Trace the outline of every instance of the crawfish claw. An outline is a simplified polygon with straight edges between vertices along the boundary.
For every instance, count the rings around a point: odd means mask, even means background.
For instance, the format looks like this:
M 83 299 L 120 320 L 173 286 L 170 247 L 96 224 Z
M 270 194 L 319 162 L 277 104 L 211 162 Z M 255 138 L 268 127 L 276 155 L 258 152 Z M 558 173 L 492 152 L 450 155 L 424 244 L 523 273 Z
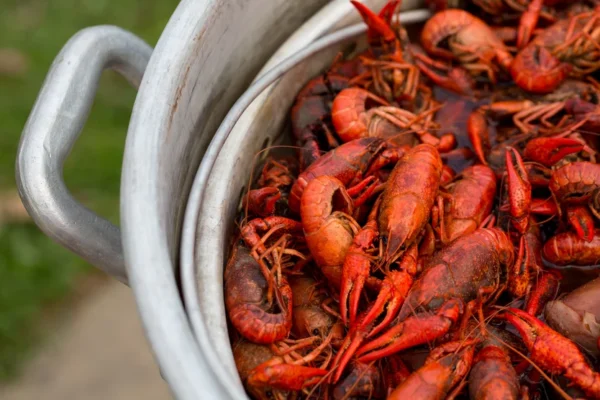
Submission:
M 340 291 L 340 311 L 343 323 L 347 326 L 348 318 L 348 302 L 349 300 L 350 320 L 351 325 L 355 321 L 361 294 L 366 281 L 370 274 L 370 267 L 371 259 L 367 252 L 373 247 L 373 243 L 379 234 L 376 218 L 380 202 L 380 200 L 377 200 L 369 216 L 368 221 L 365 225 L 355 236 L 345 256 L 342 272 Z
M 568 155 L 582 151 L 584 149 L 584 145 L 579 141 L 571 138 L 547 137 L 533 138 L 527 144 L 524 151 L 524 156 L 531 160 L 539 163 L 547 167 L 551 167 L 563 158 Z
M 279 389 L 296 391 L 301 390 L 305 387 L 317 383 L 319 379 L 327 374 L 327 370 L 319 368 L 310 367 L 280 363 L 276 360 L 270 360 L 253 369 L 250 373 L 247 380 L 249 386 L 268 386 Z
M 256 189 L 249 191 L 247 197 L 244 198 L 244 205 L 251 213 L 262 217 L 266 217 L 274 214 L 277 201 L 281 198 L 281 194 L 278 188 L 274 187 L 264 187 L 262 188 Z
M 353 269 L 348 272 L 344 269 L 342 273 L 342 280 L 340 290 L 340 313 L 342 318 L 342 322 L 347 326 L 348 322 L 352 324 L 356 319 L 360 297 L 362 293 L 366 279 L 369 275 L 370 270 L 367 268 L 365 269 Z
M 380 16 L 375 13 L 362 3 L 352 0 L 351 2 L 358 11 L 368 27 L 368 35 L 371 40 L 378 36 L 382 37 L 386 41 L 391 42 L 395 40 L 395 33 L 386 21 Z M 385 6 L 381 13 L 387 13 L 387 8 Z
M 359 361 L 367 363 L 393 354 L 406 349 L 412 347 L 429 342 L 446 334 L 449 330 L 456 322 L 462 314 L 464 310 L 464 302 L 459 299 L 450 299 L 438 311 L 435 316 L 430 314 L 412 316 L 394 326 L 385 333 L 376 339 L 358 349 L 357 354 Z
M 518 231 L 522 234 L 526 232 L 529 221 L 529 215 L 531 204 L 531 185 L 528 179 L 528 175 L 520 155 L 517 150 L 512 147 L 507 146 L 506 151 L 506 167 L 508 178 L 509 199 L 510 207 L 510 213 L 513 218 L 513 224 Z

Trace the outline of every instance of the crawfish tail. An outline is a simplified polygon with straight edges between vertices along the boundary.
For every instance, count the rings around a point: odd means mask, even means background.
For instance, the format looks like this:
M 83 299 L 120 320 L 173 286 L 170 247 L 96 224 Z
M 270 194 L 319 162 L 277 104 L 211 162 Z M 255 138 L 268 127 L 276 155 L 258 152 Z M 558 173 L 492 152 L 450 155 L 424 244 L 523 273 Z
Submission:
M 247 339 L 255 343 L 268 344 L 284 339 L 290 332 L 292 324 L 292 295 L 291 288 L 283 277 L 278 288 L 283 300 L 283 307 L 279 312 L 275 312 L 268 307 L 266 300 L 267 282 L 261 271 L 257 261 L 251 256 L 246 248 L 238 245 L 233 251 L 225 271 L 225 297 L 226 306 L 230 320 L 238 332 Z

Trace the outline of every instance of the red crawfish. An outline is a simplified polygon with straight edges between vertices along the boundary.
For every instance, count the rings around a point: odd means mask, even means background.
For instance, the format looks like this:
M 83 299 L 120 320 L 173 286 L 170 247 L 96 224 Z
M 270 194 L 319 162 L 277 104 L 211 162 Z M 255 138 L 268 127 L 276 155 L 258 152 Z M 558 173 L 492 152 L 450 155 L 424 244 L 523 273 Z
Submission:
M 330 120 L 331 104 L 335 96 L 349 85 L 348 78 L 332 74 L 325 74 L 312 79 L 298 94 L 291 110 L 292 129 L 297 145 L 301 147 L 300 158 L 303 169 L 320 157 L 321 153 L 319 143 L 324 141 L 334 148 L 338 145 L 337 140 L 332 132 Z M 319 140 L 321 136 L 324 140 Z
M 553 6 L 562 3 L 569 4 L 570 1 L 562 0 L 531 0 L 528 5 L 526 11 L 522 13 L 519 23 L 517 34 L 517 47 L 520 49 L 527 45 L 532 36 L 539 34 L 541 30 L 536 28 L 539 18 L 544 16 L 544 5 L 549 6 Z M 547 20 L 554 22 L 555 18 L 551 17 Z M 515 2 L 508 0 L 507 3 L 513 3 Z
M 291 110 L 292 132 L 296 140 L 296 144 L 300 147 L 299 155 L 301 170 L 305 169 L 322 155 L 320 147 L 324 144 L 331 148 L 337 147 L 339 143 L 331 125 L 331 108 L 333 100 L 338 93 L 350 85 L 350 79 L 365 72 L 365 68 L 358 59 L 336 61 L 324 74 L 310 80 L 298 94 Z
M 243 207 L 247 207 L 250 214 L 256 215 L 262 217 L 267 217 L 273 215 L 276 211 L 276 205 L 282 198 L 282 192 L 287 193 L 293 182 L 295 177 L 294 172 L 295 167 L 294 163 L 286 159 L 279 159 L 269 158 L 262 169 L 261 175 L 258 181 L 258 188 L 249 191 L 245 197 Z
M 482 106 L 477 110 L 496 119 L 507 117 L 511 117 L 514 124 L 523 133 L 529 133 L 546 129 L 556 137 L 556 131 L 559 127 L 552 123 L 552 119 L 563 111 L 569 114 L 576 114 L 575 122 L 586 123 L 578 120 L 583 112 L 588 113 L 588 108 L 581 110 L 579 106 L 580 102 L 574 102 L 574 99 L 581 99 L 581 101 L 597 103 L 598 95 L 598 87 L 594 84 L 575 79 L 566 79 L 553 91 L 549 93 L 536 94 L 529 93 L 521 89 L 508 91 L 505 96 L 501 96 L 498 100 Z M 577 104 L 571 111 L 570 104 Z M 579 125 L 575 124 L 571 127 L 574 129 Z
M 404 319 L 414 311 L 422 308 L 426 310 L 437 310 L 448 298 L 459 298 L 466 302 L 476 299 L 479 294 L 494 292 L 498 288 L 502 266 L 506 268 L 512 265 L 514 256 L 514 247 L 505 232 L 497 228 L 480 228 L 472 233 L 460 237 L 446 247 L 439 251 L 430 259 L 426 261 L 423 272 L 413 285 L 399 313 L 399 320 Z
M 377 217 L 380 201 L 377 201 L 370 213 L 367 222 L 355 236 L 346 254 L 342 270 L 342 278 L 340 290 L 340 312 L 343 323 L 347 325 L 349 320 L 352 324 L 356 318 L 360 297 L 365 284 L 370 276 L 372 257 L 370 254 L 375 250 L 374 246 L 375 242 L 379 235 L 376 216 Z
M 480 228 L 470 234 L 462 236 L 426 260 L 421 276 L 414 282 L 393 326 L 380 336 L 360 348 L 357 354 L 363 362 L 372 361 L 412 346 L 411 333 L 399 335 L 407 331 L 404 325 L 412 313 L 423 309 L 428 312 L 438 310 L 444 305 L 448 307 L 448 301 L 458 299 L 462 302 L 469 302 L 484 295 L 491 295 L 499 288 L 501 267 L 507 268 L 512 265 L 514 255 L 513 245 L 505 233 L 497 228 Z M 440 332 L 435 329 L 431 329 L 426 323 L 420 337 L 427 334 L 437 337 L 431 332 Z M 444 327 L 444 334 L 456 320 L 446 319 Z M 442 321 L 436 320 L 436 324 Z
M 322 378 L 327 372 L 325 368 L 329 358 L 327 349 L 330 345 L 331 334 L 305 355 L 300 355 L 296 350 L 312 345 L 314 341 L 306 341 L 299 346 L 288 346 L 284 343 L 279 346 L 273 344 L 270 348 L 271 356 L 262 349 L 242 344 L 242 348 L 234 347 L 234 356 L 238 370 L 248 390 L 260 399 L 270 400 L 274 394 L 278 399 L 287 397 L 284 392 L 298 391 L 320 382 Z M 325 359 L 321 367 L 312 367 L 305 364 L 313 363 L 321 358 Z M 292 352 L 297 356 L 291 357 Z
M 512 57 L 503 42 L 497 38 L 488 25 L 480 19 L 465 11 L 457 9 L 449 9 L 437 13 L 426 22 L 421 34 L 421 42 L 425 50 L 431 55 L 450 60 L 456 60 L 474 76 L 486 75 L 492 83 L 496 83 L 497 65 L 508 71 L 512 62 Z M 446 44 L 446 49 L 441 45 Z
M 361 58 L 369 70 L 368 81 L 366 88 L 391 102 L 401 102 L 406 100 L 410 103 L 416 98 L 419 87 L 419 69 L 414 65 L 409 46 L 410 42 L 406 31 L 398 21 L 392 22 L 394 12 L 401 1 L 391 0 L 381 10 L 378 16 L 362 3 L 357 1 L 351 1 L 365 22 L 368 26 L 367 37 L 369 44 L 369 56 Z
M 434 224 L 437 228 L 441 242 L 446 245 L 461 236 L 471 233 L 480 227 L 490 214 L 494 203 L 497 185 L 497 179 L 493 170 L 487 166 L 481 165 L 469 166 L 451 183 L 445 187 L 448 195 L 439 195 L 433 218 Z
M 264 217 L 272 216 L 276 210 L 276 204 L 281 198 L 281 194 L 278 188 L 268 186 L 250 190 L 243 199 L 243 209 L 247 207 L 249 214 Z
M 343 263 L 347 252 L 359 227 L 352 217 L 353 207 L 352 201 L 346 191 L 342 182 L 331 176 L 324 175 L 310 181 L 303 192 L 300 211 L 306 243 L 315 261 L 329 282 L 337 288 L 340 287 Z
M 397 149 L 389 148 L 385 141 L 379 138 L 363 138 L 348 142 L 330 151 L 321 157 L 300 174 L 292 187 L 289 198 L 289 208 L 296 213 L 300 211 L 300 202 L 304 189 L 311 180 L 325 175 L 337 178 L 345 187 L 358 186 L 358 193 L 364 193 L 365 184 L 373 183 L 373 179 L 365 178 L 369 173 L 377 170 L 387 164 L 397 161 L 400 155 Z M 350 194 L 354 192 L 349 188 Z
M 446 398 L 454 387 L 456 387 L 470 371 L 473 360 L 475 348 L 475 344 L 473 340 L 467 341 L 460 341 L 448 342 L 432 350 L 425 362 L 424 366 L 414 372 L 398 387 L 388 396 L 388 400 L 401 400 L 415 398 L 426 400 L 442 400 Z
M 600 68 L 600 52 L 597 46 L 597 42 L 600 36 L 598 10 L 585 13 L 581 13 L 570 18 L 560 20 L 548 28 L 544 30 L 517 54 L 511 67 L 511 74 L 516 84 L 525 90 L 536 93 L 550 93 L 569 75 L 576 77 L 582 77 Z
M 380 202 L 371 215 L 367 224 L 361 233 L 356 237 L 355 244 L 345 260 L 341 290 L 340 304 L 343 319 L 346 320 L 346 303 L 350 302 L 350 322 L 354 321 L 364 283 L 370 272 L 370 260 L 366 253 L 376 238 L 380 238 L 384 250 L 381 263 L 385 265 L 386 272 L 389 272 L 389 265 L 397 260 L 415 241 L 427 223 L 438 190 L 442 169 L 441 159 L 436 149 L 429 145 L 419 145 L 408 151 L 395 166 L 387 182 Z M 410 276 L 401 278 L 398 274 L 390 274 L 383 285 L 391 288 L 406 287 L 407 279 L 411 281 Z M 391 303 L 400 307 L 399 299 L 405 296 L 400 291 Z M 379 306 L 383 298 L 374 303 Z
M 482 163 L 486 165 L 490 146 L 488 118 L 492 118 L 497 121 L 510 117 L 514 125 L 524 134 L 530 134 L 537 131 L 560 129 L 549 121 L 563 111 L 568 112 L 569 99 L 575 96 L 580 97 L 597 97 L 597 89 L 590 85 L 577 81 L 567 80 L 553 93 L 542 96 L 530 96 L 523 94 L 518 94 L 519 100 L 510 100 L 497 101 L 481 106 L 470 114 L 467 125 L 467 132 L 475 152 Z M 576 128 L 586 121 L 582 120 L 552 137 L 532 139 L 533 144 L 529 146 L 525 157 L 546 165 L 557 162 L 566 155 L 580 151 L 576 146 L 583 143 L 573 143 L 572 139 L 567 139 L 559 136 L 569 134 Z
M 600 398 L 600 375 L 591 368 L 575 343 L 561 335 L 536 318 L 521 310 L 513 308 L 508 308 L 505 314 L 506 318 L 518 331 L 530 353 L 531 361 L 551 374 L 562 375 L 585 392 L 589 397 Z
M 442 164 L 438 152 L 431 145 L 420 145 L 407 152 L 394 168 L 386 184 L 379 207 L 378 224 L 375 224 L 375 213 L 372 214 L 365 230 L 358 234 L 354 251 L 348 254 L 344 267 L 340 301 L 342 314 L 342 318 L 346 319 L 346 304 L 349 300 L 351 329 L 334 363 L 340 365 L 333 379 L 337 380 L 350 358 L 365 338 L 376 334 L 386 328 L 395 317 L 403 302 L 416 274 L 418 250 L 415 241 L 426 225 L 440 183 Z M 364 251 L 378 235 L 384 248 L 381 261 L 385 266 L 385 276 L 377 298 L 355 323 L 355 318 L 362 289 L 370 270 L 370 262 Z M 390 270 L 389 266 L 404 255 L 398 271 Z M 373 326 L 374 321 L 385 311 L 385 316 L 381 322 Z
M 239 333 L 247 339 L 255 343 L 268 344 L 284 339 L 289 334 L 292 324 L 292 294 L 291 289 L 286 279 L 282 277 L 276 290 L 276 304 L 269 304 L 266 298 L 268 284 L 258 263 L 245 247 L 237 245 L 233 250 L 225 270 L 224 280 L 225 284 L 225 302 L 230 321 Z
M 562 103 L 544 103 L 536 104 L 529 100 L 521 100 L 517 101 L 499 101 L 486 105 L 480 107 L 470 114 L 467 123 L 467 133 L 475 153 L 482 164 L 487 165 L 489 160 L 491 162 L 492 154 L 490 154 L 491 143 L 490 145 L 488 116 L 492 116 L 496 119 L 501 119 L 512 115 L 512 123 L 523 132 L 523 135 L 514 136 L 499 145 L 503 149 L 508 146 L 530 139 L 530 123 L 534 120 L 550 115 L 554 115 L 562 107 Z M 504 157 L 504 151 L 502 151 L 502 157 Z
M 381 137 L 396 146 L 414 145 L 416 141 L 415 134 L 423 142 L 429 143 L 438 146 L 444 150 L 451 149 L 455 141 L 453 135 L 444 135 L 440 139 L 428 132 L 428 128 L 439 128 L 436 124 L 431 121 L 436 108 L 430 108 L 417 115 L 402 108 L 391 106 L 384 100 L 364 89 L 358 88 L 349 88 L 340 92 L 334 100 L 331 115 L 333 124 L 340 138 L 345 142 L 364 137 Z M 378 104 L 378 106 L 367 109 L 368 103 Z
M 267 300 L 268 304 L 272 303 L 273 295 L 275 288 L 275 276 L 267 266 L 267 262 L 272 263 L 272 269 L 279 271 L 284 263 L 284 257 L 288 261 L 290 252 L 287 248 L 291 238 L 302 240 L 302 224 L 298 221 L 284 217 L 276 216 L 272 216 L 264 218 L 255 218 L 243 224 L 240 230 L 241 238 L 250 249 L 250 254 L 256 259 L 264 277 L 267 279 L 268 288 L 267 293 Z M 279 236 L 278 240 L 268 246 L 266 244 L 269 238 Z M 293 255 L 303 258 L 302 254 L 292 250 Z M 276 252 L 279 257 L 274 257 L 272 252 Z M 261 237 L 259 232 L 265 232 Z
M 238 372 L 246 390 L 254 397 L 258 399 L 269 399 L 274 398 L 279 400 L 287 398 L 288 391 L 279 391 L 270 387 L 260 386 L 252 386 L 248 384 L 247 379 L 251 371 L 257 366 L 269 360 L 275 356 L 272 349 L 268 346 L 255 344 L 242 339 L 233 344 L 232 348 L 234 358 Z
M 328 297 L 324 288 L 314 279 L 308 276 L 303 275 L 289 277 L 289 282 L 293 295 L 293 323 L 291 332 L 298 338 L 304 338 L 313 337 L 326 338 L 331 332 L 333 345 L 339 344 L 343 338 L 344 332 L 343 324 L 330 312 L 326 310 L 325 305 L 327 301 Z
M 596 229 L 593 236 L 592 240 L 588 242 L 584 239 L 580 238 L 575 232 L 566 232 L 560 233 L 552 237 L 544 243 L 543 252 L 544 259 L 555 265 L 570 265 L 589 266 L 598 265 L 600 261 L 600 230 Z
M 243 239 L 247 246 L 251 248 L 251 253 L 256 259 L 258 255 L 264 254 L 267 250 L 267 247 L 264 242 L 269 236 L 278 231 L 281 233 L 287 233 L 298 236 L 302 234 L 302 224 L 298 221 L 289 218 L 277 216 L 272 216 L 264 218 L 255 218 L 243 224 L 240 230 L 241 232 L 241 238 Z M 266 232 L 261 238 L 259 232 Z
M 469 96 L 472 95 L 476 84 L 475 80 L 465 68 L 458 66 L 453 66 L 441 61 L 434 60 L 429 57 L 417 47 L 413 47 L 413 55 L 415 59 L 415 63 L 423 75 L 427 76 L 435 84 L 443 88 L 461 95 Z
M 490 17 L 493 18 L 494 22 L 500 25 L 505 25 L 509 22 L 513 22 L 521 16 L 527 11 L 532 0 L 472 0 L 472 3 L 478 7 Z M 546 22 L 555 22 L 556 18 L 555 12 L 549 6 L 557 2 L 554 0 L 546 0 L 538 16 Z M 517 34 L 515 29 L 515 36 Z

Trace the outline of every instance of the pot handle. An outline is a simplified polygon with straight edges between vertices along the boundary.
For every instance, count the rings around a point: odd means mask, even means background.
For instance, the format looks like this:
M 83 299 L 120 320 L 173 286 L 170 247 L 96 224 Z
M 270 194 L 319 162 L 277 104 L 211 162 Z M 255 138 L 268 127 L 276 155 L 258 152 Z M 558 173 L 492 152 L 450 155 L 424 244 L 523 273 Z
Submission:
M 127 284 L 120 230 L 117 226 L 88 209 L 76 200 L 68 190 L 63 179 L 63 164 L 86 121 L 94 99 L 101 74 L 107 68 L 115 70 L 123 76 L 135 87 L 139 87 L 145 69 L 153 49 L 140 38 L 120 28 L 113 26 L 96 26 L 81 30 L 68 41 L 53 62 L 23 131 L 17 155 L 16 168 L 16 177 L 19 193 L 28 212 L 42 231 L 55 241 L 122 282 Z

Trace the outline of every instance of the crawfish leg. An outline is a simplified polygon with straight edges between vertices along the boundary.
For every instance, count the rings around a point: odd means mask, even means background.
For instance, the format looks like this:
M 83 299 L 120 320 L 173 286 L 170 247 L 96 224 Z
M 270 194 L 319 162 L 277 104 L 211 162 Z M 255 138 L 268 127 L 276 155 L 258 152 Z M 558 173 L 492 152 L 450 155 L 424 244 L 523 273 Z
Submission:
M 321 121 L 321 125 L 324 132 L 330 149 L 338 147 L 340 144 L 339 142 L 329 128 L 326 123 L 322 122 Z
M 388 148 L 381 153 L 371 164 L 365 175 L 368 176 L 374 174 L 381 169 L 391 164 L 395 164 L 404 154 L 404 150 L 400 148 Z
M 359 208 L 361 206 L 366 202 L 367 202 L 377 187 L 378 179 L 374 176 L 369 176 L 358 183 L 347 190 L 348 195 L 353 198 L 353 205 L 355 209 Z
M 252 253 L 258 255 L 264 253 L 268 250 L 264 244 L 268 237 L 278 230 L 282 229 L 285 232 L 296 234 L 302 234 L 302 224 L 298 221 L 283 217 L 272 216 L 274 217 L 261 218 L 257 218 L 250 221 L 241 229 L 241 235 L 247 245 L 252 249 Z M 258 231 L 265 231 L 268 233 L 261 237 L 258 233 Z
M 452 195 L 447 193 L 439 192 L 437 199 L 437 207 L 438 219 L 435 228 L 438 232 L 438 234 L 442 243 L 448 243 L 450 235 L 447 231 L 445 221 L 445 204 L 444 200 L 448 201 L 449 207 L 449 212 L 452 212 L 454 205 L 454 201 Z
M 529 314 L 535 316 L 541 313 L 548 301 L 556 297 L 562 277 L 561 273 L 557 270 L 553 270 L 546 272 L 542 272 L 533 290 L 529 292 L 525 302 L 524 310 Z
M 520 241 L 518 255 L 516 260 L 509 272 L 508 287 L 512 295 L 518 298 L 526 296 L 529 292 L 530 288 L 530 271 L 531 269 L 527 262 L 530 259 L 529 248 L 526 243 L 525 236 L 521 236 Z
M 492 213 L 490 213 L 481 223 L 478 228 L 492 228 L 495 224 L 496 220 L 496 216 Z

